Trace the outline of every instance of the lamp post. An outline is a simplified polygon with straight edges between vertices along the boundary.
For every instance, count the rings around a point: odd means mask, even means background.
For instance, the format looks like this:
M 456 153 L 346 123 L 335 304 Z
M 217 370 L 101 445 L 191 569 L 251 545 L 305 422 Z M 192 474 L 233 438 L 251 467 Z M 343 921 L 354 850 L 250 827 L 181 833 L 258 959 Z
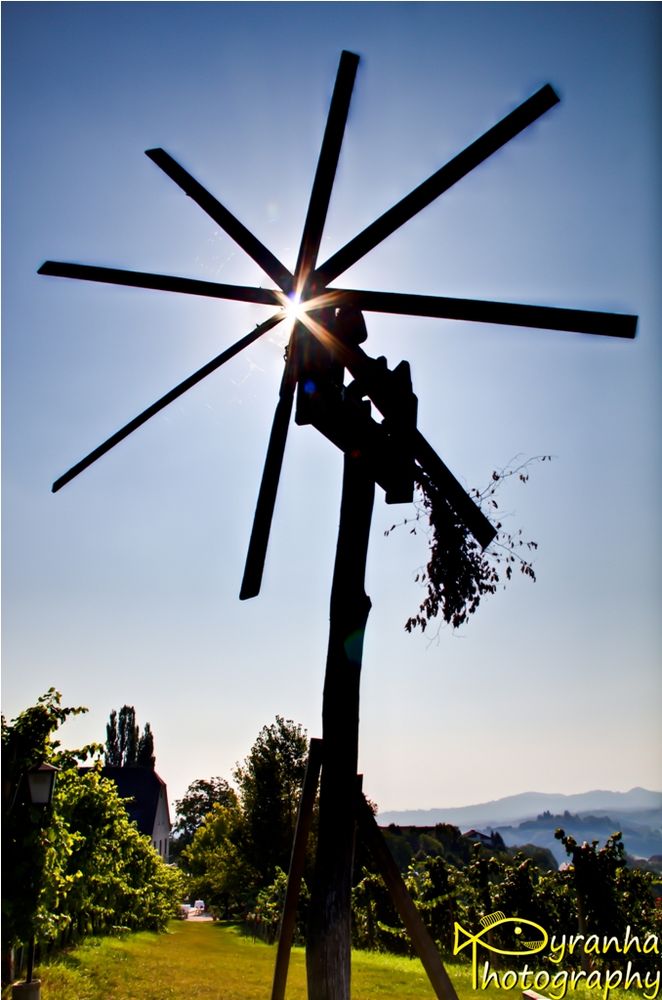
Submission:
M 56 776 L 58 768 L 45 762 L 37 767 L 30 770 L 26 775 L 29 799 L 31 805 L 43 810 L 49 807 L 52 801 Z M 40 991 L 41 981 L 34 979 L 35 939 L 33 932 L 28 948 L 27 969 L 25 982 L 14 984 L 12 988 L 12 1000 L 40 1000 Z

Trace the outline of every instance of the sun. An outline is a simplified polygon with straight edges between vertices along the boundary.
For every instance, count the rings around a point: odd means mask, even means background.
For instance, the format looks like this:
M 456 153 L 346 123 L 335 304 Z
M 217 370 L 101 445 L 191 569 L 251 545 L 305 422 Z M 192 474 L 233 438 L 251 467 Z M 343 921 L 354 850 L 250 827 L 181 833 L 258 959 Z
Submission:
M 302 321 L 306 313 L 306 308 L 301 302 L 301 292 L 292 292 L 286 298 L 283 306 L 287 319 L 293 323 Z

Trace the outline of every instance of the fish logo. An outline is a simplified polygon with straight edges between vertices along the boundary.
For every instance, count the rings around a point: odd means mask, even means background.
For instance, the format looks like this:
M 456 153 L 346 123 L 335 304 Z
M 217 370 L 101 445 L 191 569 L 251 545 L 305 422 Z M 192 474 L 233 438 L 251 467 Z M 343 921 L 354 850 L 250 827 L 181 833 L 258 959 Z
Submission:
M 455 955 L 471 945 L 472 951 L 473 989 L 477 989 L 477 950 L 479 946 L 494 953 L 506 955 L 536 954 L 545 948 L 549 939 L 547 931 L 535 922 L 515 917 L 506 917 L 503 912 L 498 911 L 482 918 L 479 922 L 483 929 L 476 934 L 471 934 L 458 923 L 454 923 L 454 943 L 453 954 Z M 494 928 L 513 925 L 505 929 L 512 932 L 512 944 L 519 947 L 507 948 L 497 947 L 487 939 Z M 533 931 L 537 932 L 540 937 L 536 937 L 531 940 L 520 940 L 525 928 L 533 938 Z

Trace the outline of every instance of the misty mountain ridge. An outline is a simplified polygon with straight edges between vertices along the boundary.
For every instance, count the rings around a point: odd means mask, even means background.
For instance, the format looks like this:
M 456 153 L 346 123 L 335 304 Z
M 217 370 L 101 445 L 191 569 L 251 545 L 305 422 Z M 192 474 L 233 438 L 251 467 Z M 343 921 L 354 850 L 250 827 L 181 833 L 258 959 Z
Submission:
M 571 795 L 529 792 L 473 806 L 440 809 L 387 812 L 377 815 L 381 826 L 433 826 L 439 823 L 449 823 L 465 831 L 471 828 L 499 833 L 508 847 L 530 844 L 549 849 L 559 865 L 568 859 L 563 846 L 553 835 L 559 826 L 580 842 L 596 840 L 602 843 L 616 831 L 622 832 L 626 851 L 635 858 L 647 858 L 662 854 L 662 793 L 635 788 L 625 793 L 598 790 Z
M 662 811 L 662 793 L 636 787 L 626 792 L 596 790 L 573 794 L 526 792 L 479 804 L 459 807 L 387 811 L 378 813 L 378 821 L 381 826 L 393 824 L 403 826 L 433 826 L 439 823 L 449 823 L 462 828 L 515 824 L 534 819 L 546 811 L 556 816 L 568 812 L 574 814 L 590 813 L 594 815 L 608 815 L 616 820 L 621 813 L 629 814 L 642 811 L 653 812 Z

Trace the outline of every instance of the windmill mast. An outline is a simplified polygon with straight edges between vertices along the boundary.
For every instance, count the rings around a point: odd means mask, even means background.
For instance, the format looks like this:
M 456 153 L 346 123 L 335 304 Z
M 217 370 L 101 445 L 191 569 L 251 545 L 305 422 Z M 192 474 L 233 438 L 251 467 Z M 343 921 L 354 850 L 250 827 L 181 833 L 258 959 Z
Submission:
M 299 302 L 298 320 L 293 324 L 262 477 L 240 593 L 242 600 L 257 596 L 260 590 L 289 426 L 296 399 L 296 423 L 309 423 L 344 453 L 344 468 L 339 530 L 331 593 L 330 624 L 322 710 L 323 739 L 313 744 L 295 844 L 271 1000 L 283 1000 L 302 855 L 310 822 L 321 752 L 320 821 L 307 950 L 309 1000 L 351 1000 L 351 880 L 356 822 L 385 878 L 439 1000 L 458 1000 L 435 947 L 409 897 L 358 787 L 359 688 L 364 635 L 371 605 L 364 580 L 376 484 L 383 488 L 387 504 L 411 501 L 416 480 L 428 479 L 464 527 L 485 548 L 497 532 L 416 426 L 417 403 L 406 361 L 389 370 L 385 358 L 373 359 L 361 347 L 367 336 L 362 313 L 383 312 L 629 338 L 636 336 L 636 316 L 524 304 L 336 288 L 331 282 L 559 102 L 550 84 L 541 88 L 410 192 L 321 265 L 317 261 L 341 149 L 359 58 L 350 52 L 342 52 L 295 268 L 291 271 L 217 199 L 163 149 L 148 149 L 147 156 L 257 263 L 277 287 L 270 289 L 232 285 L 136 271 L 47 260 L 39 269 L 40 274 L 260 304 L 274 310 L 267 319 L 147 407 L 59 477 L 51 487 L 57 492 L 157 413 L 285 319 L 293 295 Z M 381 423 L 372 416 L 372 406 L 384 417 Z M 345 386 L 345 372 L 354 380 Z

